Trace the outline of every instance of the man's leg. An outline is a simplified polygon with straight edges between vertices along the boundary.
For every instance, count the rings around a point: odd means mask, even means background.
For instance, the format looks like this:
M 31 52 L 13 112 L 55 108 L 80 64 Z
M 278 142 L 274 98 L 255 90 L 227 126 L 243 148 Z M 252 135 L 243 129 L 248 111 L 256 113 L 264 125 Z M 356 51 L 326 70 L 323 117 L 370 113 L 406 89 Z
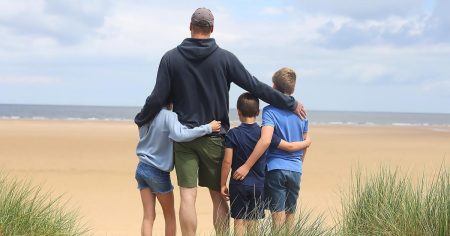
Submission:
M 224 151 L 224 137 L 218 136 L 213 137 L 203 137 L 199 139 L 196 144 L 196 149 L 199 159 L 198 184 L 203 187 L 207 187 L 209 190 L 213 205 L 213 221 L 216 232 L 219 235 L 229 232 L 229 210 L 227 202 L 223 200 L 220 194 L 220 187 L 221 169 Z
M 180 201 L 179 218 L 181 230 L 183 236 L 193 236 L 196 234 L 197 224 L 196 208 L 195 208 L 197 192 L 197 186 L 198 158 L 196 153 L 191 148 L 196 145 L 197 140 L 184 143 L 174 143 L 174 153 L 175 167 L 177 176 L 178 184 L 180 188 Z
M 195 236 L 197 227 L 196 201 L 197 192 L 197 188 L 190 188 L 180 187 L 180 199 L 181 197 L 179 214 L 181 230 L 183 236 Z
M 211 190 L 209 190 L 213 205 L 213 222 L 215 230 L 217 235 L 225 235 L 228 233 L 229 229 L 229 208 L 227 203 L 221 196 L 219 192 L 209 189 Z

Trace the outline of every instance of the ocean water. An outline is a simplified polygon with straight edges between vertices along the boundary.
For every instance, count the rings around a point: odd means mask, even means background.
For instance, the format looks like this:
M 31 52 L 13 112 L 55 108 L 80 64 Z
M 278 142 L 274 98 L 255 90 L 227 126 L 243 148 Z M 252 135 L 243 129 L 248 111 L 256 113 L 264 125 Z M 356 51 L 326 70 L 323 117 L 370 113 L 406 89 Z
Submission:
M 29 105 L 7 104 L 0 104 L 0 119 L 17 119 L 40 120 L 95 120 L 132 121 L 136 113 L 140 111 L 140 107 L 124 107 L 102 106 L 73 106 L 51 105 Z M 439 126 L 450 127 L 450 114 L 414 113 L 375 112 L 336 111 L 313 111 L 308 111 L 308 118 L 311 124 L 336 125 L 365 125 L 363 126 L 378 125 L 409 126 Z M 230 121 L 234 123 L 239 123 L 236 109 L 230 109 Z

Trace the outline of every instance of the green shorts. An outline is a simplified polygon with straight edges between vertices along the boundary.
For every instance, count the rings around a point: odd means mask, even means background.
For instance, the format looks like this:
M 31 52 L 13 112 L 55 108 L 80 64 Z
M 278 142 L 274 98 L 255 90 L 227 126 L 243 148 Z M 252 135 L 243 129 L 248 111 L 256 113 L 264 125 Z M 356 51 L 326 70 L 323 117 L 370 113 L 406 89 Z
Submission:
M 199 186 L 206 187 L 215 191 L 220 191 L 220 185 L 221 171 L 224 149 L 224 137 L 220 136 L 204 136 L 189 142 L 174 143 L 174 157 L 176 173 L 179 186 L 189 188 L 197 187 L 197 179 Z

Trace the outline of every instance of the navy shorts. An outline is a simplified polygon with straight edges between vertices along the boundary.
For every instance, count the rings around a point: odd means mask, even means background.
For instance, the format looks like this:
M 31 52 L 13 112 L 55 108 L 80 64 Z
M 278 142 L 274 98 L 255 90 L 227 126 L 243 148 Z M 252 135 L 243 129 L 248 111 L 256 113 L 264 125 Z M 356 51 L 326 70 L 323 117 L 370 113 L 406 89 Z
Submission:
M 253 220 L 262 219 L 264 218 L 264 207 L 263 203 L 264 197 L 264 187 L 249 186 L 238 184 L 230 184 L 229 192 L 230 194 L 230 199 L 231 217 L 235 219 Z
M 292 171 L 276 169 L 266 172 L 265 181 L 265 200 L 267 204 L 268 209 L 272 212 L 278 212 L 295 213 L 297 205 L 297 201 L 299 194 L 301 177 L 301 173 Z
M 139 161 L 136 171 L 135 178 L 138 185 L 138 189 L 148 188 L 154 193 L 165 193 L 172 192 L 173 188 L 170 177 L 170 173 L 159 169 L 151 165 Z

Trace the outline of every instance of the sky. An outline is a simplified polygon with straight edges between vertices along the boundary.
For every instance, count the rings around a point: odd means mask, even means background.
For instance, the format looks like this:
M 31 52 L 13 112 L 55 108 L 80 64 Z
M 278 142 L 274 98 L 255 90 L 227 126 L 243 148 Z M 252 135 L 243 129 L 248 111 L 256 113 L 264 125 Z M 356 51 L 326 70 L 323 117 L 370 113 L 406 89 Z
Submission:
M 14 1 L 0 0 L 0 103 L 25 104 L 91 105 L 120 106 L 141 106 L 153 88 L 160 59 L 164 53 L 180 44 L 184 38 L 190 37 L 189 24 L 192 13 L 199 7 L 206 7 L 212 10 L 215 17 L 215 28 L 212 36 L 221 47 L 234 53 L 250 72 L 260 80 L 270 85 L 273 73 L 283 67 L 293 68 L 297 73 L 297 84 L 294 96 L 310 110 L 414 112 L 450 113 L 450 0 L 345 0 L 299 0 L 295 1 L 279 0 L 178 1 L 104 0 L 18 0 Z M 230 91 L 230 107 L 235 107 L 236 99 L 244 91 L 233 84 Z

